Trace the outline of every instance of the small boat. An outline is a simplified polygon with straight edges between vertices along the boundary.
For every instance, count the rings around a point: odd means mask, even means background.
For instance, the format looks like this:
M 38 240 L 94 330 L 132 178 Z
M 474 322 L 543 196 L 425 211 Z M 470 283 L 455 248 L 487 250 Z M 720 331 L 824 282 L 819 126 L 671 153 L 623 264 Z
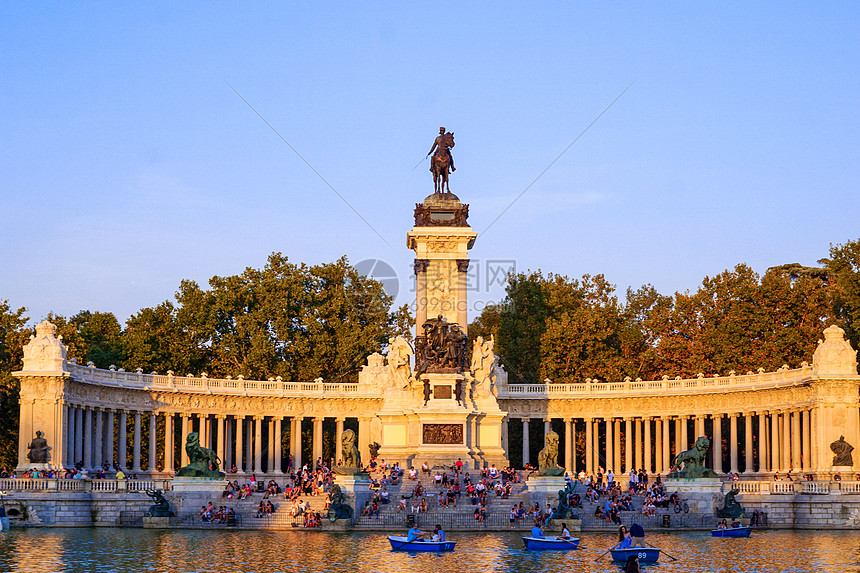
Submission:
M 752 528 L 748 526 L 747 527 L 729 528 L 720 530 L 720 529 L 711 530 L 712 537 L 749 537 L 751 533 Z
M 580 539 L 576 538 L 546 537 L 542 538 L 528 537 L 522 537 L 526 549 L 531 550 L 570 550 L 577 549 Z
M 615 549 L 610 550 L 614 561 L 623 563 L 626 562 L 631 555 L 636 555 L 638 558 L 640 563 L 655 563 L 659 560 L 660 549 L 649 547 L 631 547 L 633 548 Z
M 408 541 L 408 538 L 404 536 L 387 536 L 393 551 L 422 552 L 430 552 L 453 551 L 455 547 L 455 541 L 436 542 L 428 540 L 416 539 L 413 541 Z

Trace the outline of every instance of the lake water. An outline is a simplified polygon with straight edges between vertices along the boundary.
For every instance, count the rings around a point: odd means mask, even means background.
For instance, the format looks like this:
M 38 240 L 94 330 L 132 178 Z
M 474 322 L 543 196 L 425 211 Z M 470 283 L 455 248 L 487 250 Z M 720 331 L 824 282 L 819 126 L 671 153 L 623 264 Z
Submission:
M 392 552 L 384 534 L 367 532 L 346 534 L 307 532 L 160 530 L 86 528 L 81 529 L 31 529 L 0 532 L 0 572 L 90 572 L 145 573 L 167 571 L 196 572 L 293 572 L 334 573 L 363 572 L 436 573 L 459 571 L 473 573 L 496 572 L 566 572 L 619 571 L 606 557 L 597 562 L 593 561 L 612 544 L 612 535 L 582 533 L 580 550 L 564 552 L 525 552 L 520 535 L 509 533 L 480 534 L 452 533 L 448 538 L 458 542 L 454 553 L 436 554 Z M 854 531 L 796 532 L 754 532 L 750 539 L 717 539 L 707 533 L 669 534 L 649 531 L 646 540 L 679 558 L 676 562 L 664 556 L 659 564 L 645 568 L 653 573 L 708 572 L 860 572 L 860 535 Z

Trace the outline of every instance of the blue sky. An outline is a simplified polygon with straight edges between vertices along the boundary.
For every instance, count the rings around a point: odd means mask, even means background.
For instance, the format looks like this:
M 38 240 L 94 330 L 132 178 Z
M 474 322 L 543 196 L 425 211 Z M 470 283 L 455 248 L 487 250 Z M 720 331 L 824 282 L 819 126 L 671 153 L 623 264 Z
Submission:
M 173 296 L 182 278 L 199 281 L 261 266 L 273 250 L 311 264 L 348 256 L 352 262 L 383 258 L 408 281 L 413 254 L 404 247 L 414 205 L 433 190 L 426 163 L 415 169 L 442 124 L 456 135 L 451 190 L 471 205 L 470 223 L 481 234 L 471 254 L 482 270 L 487 260 L 515 260 L 518 270 L 537 269 L 571 276 L 602 273 L 621 291 L 649 283 L 665 294 L 697 288 L 703 278 L 745 261 L 758 271 L 791 261 L 811 264 L 828 253 L 829 244 L 858 239 L 860 128 L 860 6 L 857 2 L 691 3 L 529 3 L 340 4 L 154 4 L 138 8 L 78 2 L 61 7 L 22 2 L 0 7 L 0 296 L 38 320 L 50 311 L 70 315 L 82 309 L 112 311 L 121 319 Z M 636 82 L 501 218 L 486 228 L 631 82 Z M 230 89 L 230 84 L 367 220 L 369 227 Z M 501 289 L 480 287 L 473 301 L 499 299 Z M 401 288 L 399 302 L 412 302 L 409 288 Z

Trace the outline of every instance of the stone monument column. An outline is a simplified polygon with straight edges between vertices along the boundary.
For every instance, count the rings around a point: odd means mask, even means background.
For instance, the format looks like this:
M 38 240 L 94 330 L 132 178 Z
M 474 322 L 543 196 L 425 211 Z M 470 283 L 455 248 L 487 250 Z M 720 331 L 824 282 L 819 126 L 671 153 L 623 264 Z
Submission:
M 767 427 L 767 415 L 766 411 L 759 411 L 755 413 L 758 417 L 759 427 L 759 437 L 758 441 L 759 449 L 759 468 L 757 473 L 765 473 L 768 469 L 768 450 Z
M 222 467 L 226 465 L 226 416 L 225 414 L 216 414 L 215 418 L 217 426 L 216 451 L 216 454 L 221 461 L 222 470 L 226 470 L 230 468 Z
M 564 418 L 565 428 L 565 443 L 564 466 L 571 475 L 575 474 L 575 465 L 573 462 L 573 444 L 574 440 L 573 429 L 573 418 Z
M 262 426 L 263 416 L 253 416 L 254 426 L 254 451 L 253 472 L 256 474 L 262 474 L 262 458 L 263 454 L 262 449 Z
M 95 433 L 93 427 L 93 407 L 85 407 L 85 421 L 84 444 L 84 467 L 88 470 L 92 470 L 94 466 L 93 457 L 93 439 Z
M 314 470 L 322 457 L 323 449 L 323 425 L 324 417 L 313 417 L 313 443 L 312 447 L 313 455 L 313 461 L 312 459 Z
M 184 412 L 181 415 L 180 453 L 180 468 L 189 465 L 189 458 L 185 446 L 188 434 L 190 433 L 189 414 Z
M 113 409 L 108 409 L 106 413 L 105 432 L 105 437 L 103 446 L 104 450 L 104 457 L 105 461 L 112 465 L 114 460 L 114 423 L 115 417 Z
M 792 457 L 791 446 L 792 442 L 791 431 L 791 412 L 787 410 L 781 414 L 782 428 L 782 437 L 781 441 L 782 451 L 782 468 L 787 472 L 791 471 L 792 467 Z
M 291 454 L 293 458 L 293 469 L 299 469 L 302 465 L 302 445 L 301 426 L 303 418 L 299 416 L 293 416 L 291 419 L 291 434 L 290 438 L 291 450 Z
M 522 452 L 523 464 L 524 466 L 530 463 L 530 455 L 529 432 L 529 418 L 522 418 Z
M 754 473 L 753 444 L 753 435 L 752 412 L 744 412 L 745 428 L 745 469 L 744 473 L 745 475 Z
M 275 461 L 275 419 L 270 417 L 268 424 L 268 439 L 267 450 L 268 454 L 267 473 L 270 474 L 274 473 Z
M 723 473 L 722 466 L 722 414 L 712 414 L 713 426 L 712 453 L 712 459 L 713 471 L 717 473 Z
M 613 419 L 611 418 L 605 418 L 605 429 L 606 433 L 605 446 L 605 460 L 606 466 L 605 470 L 608 472 L 610 468 L 615 471 L 612 466 L 614 462 L 613 447 L 614 442 L 613 435 Z
M 637 470 L 643 468 L 643 446 L 642 433 L 644 421 L 642 420 L 634 420 L 635 428 L 634 436 L 635 444 L 634 468 Z
M 237 467 L 237 471 L 240 473 L 245 473 L 243 459 L 243 416 L 234 415 L 235 423 L 235 430 L 236 434 L 235 443 L 235 456 L 234 463 Z
M 335 467 L 340 461 L 341 463 L 343 457 L 342 452 L 342 444 L 341 437 L 344 430 L 344 426 L 345 418 L 341 416 L 336 418 L 335 446 Z
M 127 469 L 127 422 L 127 412 L 121 409 L 118 422 L 118 434 L 117 438 L 118 446 L 118 463 L 121 468 Z
M 84 462 L 83 446 L 84 432 L 83 419 L 84 411 L 80 406 L 76 406 L 75 411 L 75 443 L 74 454 L 72 462 L 74 465 L 78 462 Z
M 654 471 L 652 463 L 652 450 L 651 427 L 651 418 L 646 416 L 643 420 L 644 428 L 644 467 L 647 473 L 650 474 Z
M 613 454 L 614 454 L 612 467 L 615 474 L 619 476 L 622 472 L 621 431 L 621 420 L 617 418 L 614 422 L 614 430 L 613 437 L 614 435 Z
M 771 412 L 770 434 L 771 440 L 771 472 L 776 473 L 781 471 L 780 461 L 781 461 L 779 433 L 780 435 L 779 412 Z
M 662 419 L 663 433 L 663 438 L 662 445 L 663 449 L 662 454 L 663 469 L 661 473 L 668 474 L 672 463 L 672 459 L 670 453 L 670 421 L 669 417 L 665 417 Z
M 632 418 L 625 418 L 624 423 L 625 431 L 624 436 L 625 440 L 624 455 L 624 472 L 629 474 L 632 464 L 632 443 L 633 439 L 632 428 Z
M 802 471 L 801 460 L 801 443 L 800 420 L 800 410 L 795 410 L 791 413 L 792 431 L 792 469 L 795 471 Z
M 737 421 L 738 413 L 733 412 L 728 415 L 730 423 L 730 472 L 734 474 L 739 472 L 738 463 L 738 442 Z
M 101 468 L 104 460 L 104 409 L 96 407 L 94 410 L 95 425 L 94 423 L 95 431 L 94 458 L 94 467 Z
M 174 435 L 175 431 L 174 422 L 174 417 L 172 412 L 164 412 L 165 420 L 164 451 L 163 453 L 164 459 L 164 471 L 172 473 L 175 471 L 174 452 Z M 151 466 L 150 471 L 152 472 L 155 468 Z M 155 433 L 151 431 L 151 436 Z
M 281 476 L 283 473 L 282 466 L 283 468 L 282 441 L 282 417 L 279 415 L 274 418 L 274 433 L 273 431 L 274 439 L 274 473 Z
M 585 418 L 585 430 L 586 434 L 585 439 L 585 470 L 587 475 L 594 475 L 594 453 L 593 455 L 594 449 L 593 434 L 592 430 L 593 422 L 592 418 Z
M 803 471 L 808 471 L 812 468 L 811 463 L 812 455 L 811 451 L 810 428 L 810 413 L 808 409 L 804 409 L 802 412 L 803 442 L 802 446 L 803 450 L 802 461 L 802 467 Z
M 132 468 L 132 472 L 137 473 L 142 473 L 141 462 L 141 438 L 142 434 L 141 429 L 141 411 L 134 411 L 134 418 L 133 441 Z

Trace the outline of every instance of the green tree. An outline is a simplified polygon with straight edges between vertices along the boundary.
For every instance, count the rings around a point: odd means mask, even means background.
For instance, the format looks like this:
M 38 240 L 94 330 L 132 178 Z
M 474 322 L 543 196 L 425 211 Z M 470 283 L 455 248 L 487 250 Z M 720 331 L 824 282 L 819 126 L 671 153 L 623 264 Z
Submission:
M 860 239 L 830 247 L 830 257 L 819 262 L 824 264 L 829 274 L 830 279 L 834 282 L 837 293 L 834 299 L 834 312 L 841 326 L 845 331 L 855 349 L 860 345 Z
M 29 319 L 25 316 L 26 308 L 11 309 L 7 300 L 0 300 L 0 467 L 14 468 L 17 464 L 17 453 L 19 410 L 19 399 L 20 383 L 10 373 L 22 368 L 23 348 L 32 331 L 23 327 Z

